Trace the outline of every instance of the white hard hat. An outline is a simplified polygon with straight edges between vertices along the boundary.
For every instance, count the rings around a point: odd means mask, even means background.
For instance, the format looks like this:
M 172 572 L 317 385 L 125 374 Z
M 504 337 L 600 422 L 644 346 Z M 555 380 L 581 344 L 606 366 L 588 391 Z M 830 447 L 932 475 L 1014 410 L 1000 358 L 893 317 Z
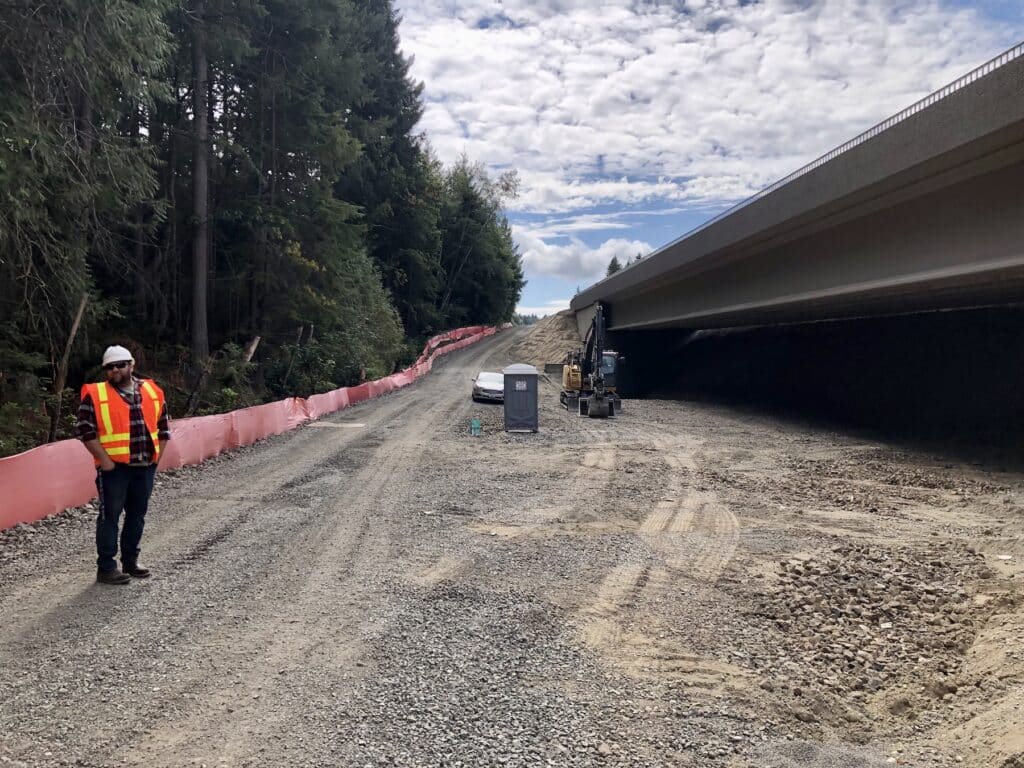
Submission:
M 134 363 L 134 359 L 129 350 L 121 346 L 115 345 L 107 348 L 103 354 L 102 365 L 106 366 L 111 363 L 127 361 Z

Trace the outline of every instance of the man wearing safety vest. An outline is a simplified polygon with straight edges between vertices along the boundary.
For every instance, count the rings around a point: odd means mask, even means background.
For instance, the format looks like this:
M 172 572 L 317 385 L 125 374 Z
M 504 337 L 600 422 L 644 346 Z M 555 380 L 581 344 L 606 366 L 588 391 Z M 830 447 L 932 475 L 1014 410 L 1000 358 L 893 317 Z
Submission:
M 95 459 L 99 508 L 96 532 L 97 562 L 97 581 L 104 584 L 127 584 L 134 578 L 148 578 L 151 571 L 139 565 L 140 544 L 157 465 L 170 435 L 164 393 L 154 381 L 134 377 L 134 360 L 128 349 L 113 345 L 104 352 L 103 361 L 106 381 L 82 386 L 76 434 Z M 121 569 L 117 569 L 118 525 L 122 510 L 126 516 L 120 534 Z

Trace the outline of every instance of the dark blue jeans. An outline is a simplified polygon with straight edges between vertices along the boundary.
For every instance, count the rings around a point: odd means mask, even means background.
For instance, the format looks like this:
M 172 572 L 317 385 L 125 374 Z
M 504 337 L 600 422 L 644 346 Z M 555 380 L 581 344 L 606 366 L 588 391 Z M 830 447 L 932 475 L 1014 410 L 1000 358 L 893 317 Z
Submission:
M 136 560 L 140 552 L 139 545 L 142 537 L 150 495 L 152 491 L 156 469 L 155 465 L 144 467 L 133 467 L 118 463 L 114 469 L 106 472 L 99 471 L 97 477 L 99 508 L 96 531 L 97 563 L 99 570 L 110 571 L 117 568 L 116 558 L 118 551 L 118 525 L 121 512 L 126 513 L 120 536 L 120 549 L 122 560 Z

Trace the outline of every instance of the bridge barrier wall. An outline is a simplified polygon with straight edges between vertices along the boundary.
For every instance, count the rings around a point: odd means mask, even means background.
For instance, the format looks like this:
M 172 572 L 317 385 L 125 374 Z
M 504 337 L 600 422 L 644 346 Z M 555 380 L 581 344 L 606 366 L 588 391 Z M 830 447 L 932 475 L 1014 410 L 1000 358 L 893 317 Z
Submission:
M 381 379 L 304 398 L 294 397 L 225 413 L 171 420 L 172 437 L 160 462 L 161 471 L 200 463 L 219 454 L 295 428 L 305 423 L 408 386 L 431 371 L 434 359 L 473 344 L 498 332 L 494 327 L 472 326 L 447 332 L 431 338 L 415 363 L 404 370 Z M 83 505 L 96 496 L 96 474 L 91 457 L 79 440 L 69 439 L 40 446 L 17 455 L 0 459 L 0 531 L 21 523 L 31 523 L 71 507 Z

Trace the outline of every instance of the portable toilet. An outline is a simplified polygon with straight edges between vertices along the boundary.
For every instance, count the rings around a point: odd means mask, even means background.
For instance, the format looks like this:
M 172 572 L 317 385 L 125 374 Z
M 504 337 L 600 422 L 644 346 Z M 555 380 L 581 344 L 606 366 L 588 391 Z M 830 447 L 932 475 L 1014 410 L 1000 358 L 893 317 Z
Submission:
M 538 394 L 539 374 L 534 366 L 523 364 L 514 364 L 504 368 L 504 410 L 505 430 L 509 432 L 538 432 Z

